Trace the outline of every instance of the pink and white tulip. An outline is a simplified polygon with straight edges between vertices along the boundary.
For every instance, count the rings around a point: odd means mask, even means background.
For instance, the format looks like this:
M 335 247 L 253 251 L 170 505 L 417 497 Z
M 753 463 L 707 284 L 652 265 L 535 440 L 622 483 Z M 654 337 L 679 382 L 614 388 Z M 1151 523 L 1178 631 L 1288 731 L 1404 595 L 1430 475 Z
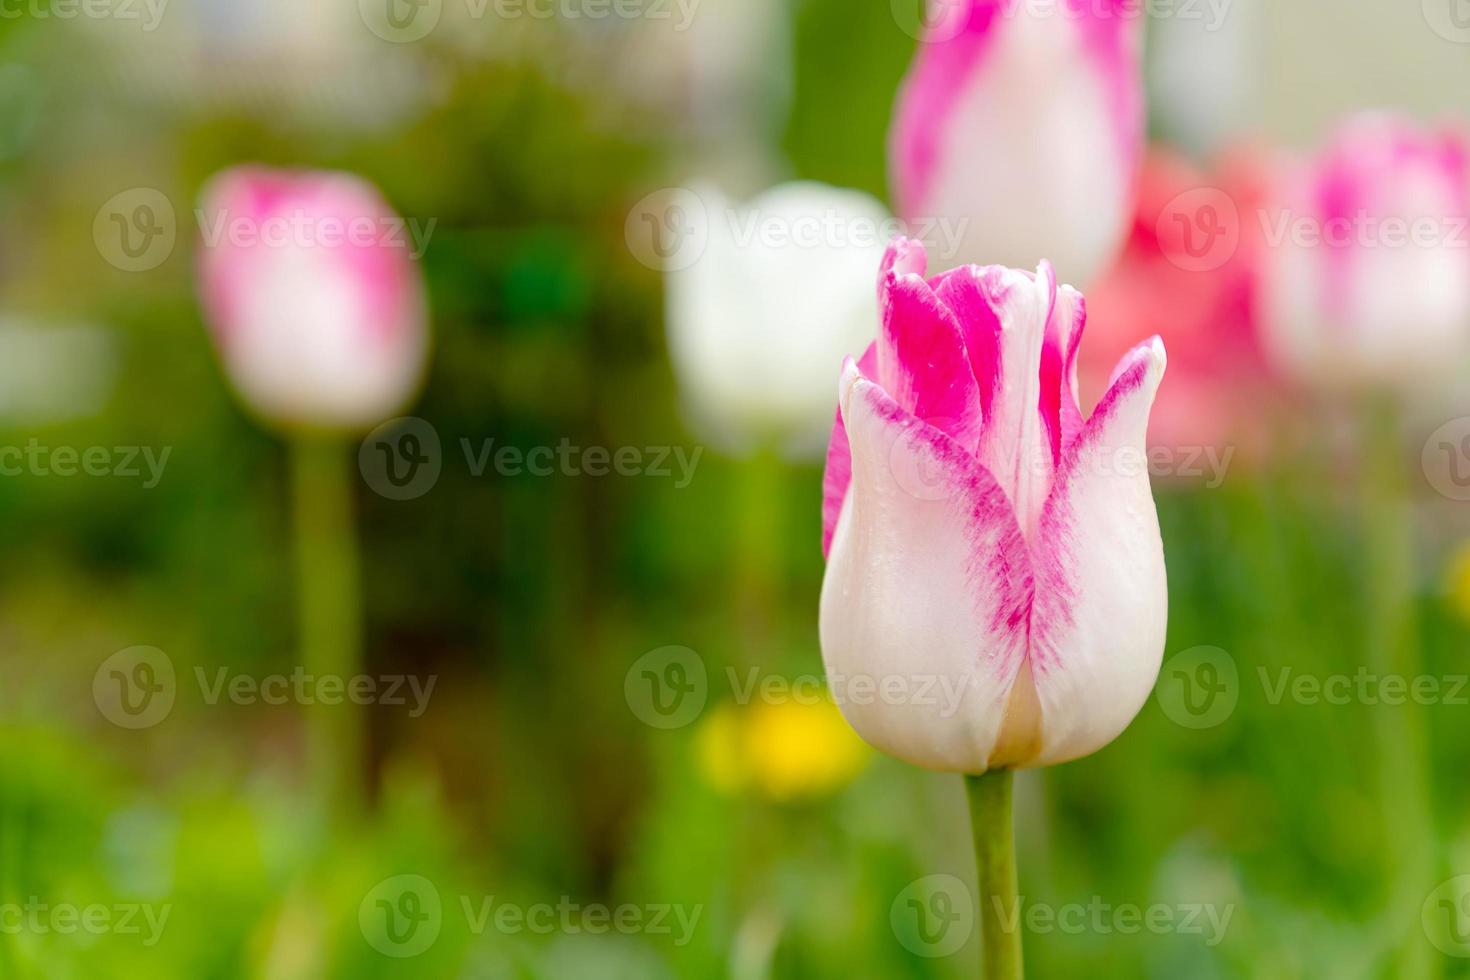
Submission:
M 396 414 L 414 396 L 421 382 L 428 350 L 427 310 L 422 281 L 401 222 L 372 184 L 346 173 L 277 171 L 259 167 L 240 167 L 217 174 L 202 193 L 199 287 L 205 313 L 229 377 L 246 405 L 261 418 L 281 426 L 331 430 L 365 430 Z
M 964 226 L 959 252 L 944 259 L 1031 268 L 1048 255 L 1062 276 L 1085 285 L 1115 256 L 1130 220 L 1135 177 L 1144 147 L 1144 100 L 1140 55 L 1143 21 L 1131 0 L 1063 0 L 1040 6 L 1020 0 L 934 0 L 932 21 L 900 93 L 890 136 L 891 168 L 898 214 L 912 223 L 943 220 Z
M 1470 150 L 1461 134 L 1432 131 L 1386 114 L 1366 114 L 1347 121 L 1316 159 L 1287 162 L 1273 177 L 1263 221 L 1268 244 L 1261 256 L 1258 303 L 1268 353 L 1284 373 L 1321 387 L 1392 387 L 1422 390 L 1459 373 L 1470 350 Z
M 1057 282 L 1046 262 L 1033 275 L 1000 267 L 967 266 L 926 279 L 927 256 L 919 242 L 900 239 L 889 248 L 880 278 L 882 328 L 872 349 L 843 368 L 825 481 L 825 537 L 828 565 L 821 598 L 821 645 L 832 688 L 877 693 L 840 699 L 845 716 L 866 741 L 899 758 L 927 768 L 976 774 L 991 768 L 1051 765 L 1089 754 L 1119 736 L 1144 704 L 1157 677 L 1165 638 L 1167 594 L 1161 537 L 1147 470 L 1145 438 L 1150 409 L 1166 363 L 1157 337 L 1136 347 L 1118 364 L 1111 387 L 1090 419 L 1079 412 L 1075 367 L 1085 316 L 1082 295 Z

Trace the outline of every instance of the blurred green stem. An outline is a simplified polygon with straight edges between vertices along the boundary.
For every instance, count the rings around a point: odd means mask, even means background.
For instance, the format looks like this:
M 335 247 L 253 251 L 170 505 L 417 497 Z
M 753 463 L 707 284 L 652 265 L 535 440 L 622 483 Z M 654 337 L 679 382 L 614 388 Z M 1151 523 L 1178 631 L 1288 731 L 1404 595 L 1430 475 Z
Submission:
M 978 776 L 965 776 L 971 818 L 978 877 L 979 921 L 981 925 L 983 980 L 1019 980 L 1022 976 L 1022 948 L 1012 814 L 1013 772 L 1000 768 Z
M 1380 677 L 1401 676 L 1411 687 L 1423 673 L 1414 608 L 1415 550 L 1412 511 L 1405 482 L 1399 414 L 1388 398 L 1371 402 L 1363 420 L 1366 565 L 1369 663 Z M 1391 875 L 1394 879 L 1389 922 L 1417 921 L 1419 904 L 1434 886 L 1435 835 L 1427 753 L 1426 721 L 1422 707 L 1411 697 L 1401 705 L 1371 704 L 1378 744 L 1379 782 Z M 1420 980 L 1438 975 L 1438 961 L 1415 926 L 1406 937 L 1396 931 L 1395 941 L 1404 943 L 1395 976 L 1408 980 Z
M 780 568 L 783 554 L 781 513 L 783 504 L 784 466 L 775 452 L 762 451 L 739 463 L 734 516 L 736 600 L 745 636 L 743 655 L 747 662 L 765 662 L 776 596 L 780 588 Z
M 359 579 L 359 560 L 354 523 L 352 470 L 345 444 L 336 438 L 302 435 L 291 443 L 301 664 L 314 677 L 337 676 L 346 684 L 358 673 L 361 642 Z M 327 812 L 338 816 L 355 813 L 360 802 L 360 768 L 362 764 L 362 714 L 354 705 L 307 705 L 308 763 L 314 788 L 323 795 Z

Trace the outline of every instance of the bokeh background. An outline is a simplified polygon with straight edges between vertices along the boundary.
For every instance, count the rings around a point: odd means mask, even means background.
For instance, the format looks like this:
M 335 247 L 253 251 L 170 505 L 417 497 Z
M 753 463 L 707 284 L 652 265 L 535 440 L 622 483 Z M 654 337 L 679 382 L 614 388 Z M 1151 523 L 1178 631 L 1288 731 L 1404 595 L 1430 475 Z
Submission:
M 703 175 L 743 196 L 784 178 L 811 178 L 887 197 L 884 143 L 895 90 L 915 47 L 900 0 L 701 0 L 687 31 L 674 20 L 505 17 L 451 0 L 424 38 L 380 37 L 356 2 L 186 0 L 67 17 L 59 0 L 0 9 L 0 445 L 168 450 L 161 479 L 25 474 L 0 478 L 0 906 L 134 907 L 139 931 L 0 927 L 0 977 L 971 977 L 977 940 L 948 956 L 901 925 L 894 911 L 936 874 L 973 880 L 961 784 L 865 750 L 826 706 L 739 696 L 730 679 L 819 677 L 820 463 L 726 454 L 687 421 L 666 351 L 662 276 L 628 247 L 626 218 L 647 194 Z M 1470 705 L 1315 704 L 1269 696 L 1282 667 L 1321 679 L 1368 664 L 1360 463 L 1335 416 L 1308 403 L 1272 421 L 1282 451 L 1234 467 L 1221 485 L 1168 479 L 1157 486 L 1171 592 L 1168 650 L 1235 668 L 1228 712 L 1195 726 L 1160 694 L 1119 741 L 1090 759 L 1019 779 L 1021 893 L 1035 905 L 1228 910 L 1228 928 L 1183 929 L 1055 928 L 1026 939 L 1034 977 L 1397 977 L 1406 944 L 1445 976 L 1470 976 L 1470 962 L 1436 950 L 1420 918 L 1434 885 L 1470 871 Z M 435 223 L 423 257 L 435 345 L 417 416 L 442 440 L 444 469 L 430 492 L 401 502 L 354 482 L 363 563 L 365 672 L 435 679 L 427 711 L 372 705 L 359 770 L 368 798 L 345 819 L 323 806 L 303 762 L 306 714 L 321 707 L 207 702 L 194 674 L 288 675 L 297 663 L 287 454 L 233 399 L 210 345 L 195 294 L 193 207 L 209 175 L 239 162 L 349 169 L 376 182 L 401 215 Z M 1385 104 L 1429 118 L 1465 108 L 1470 48 L 1435 31 L 1417 2 L 1233 2 L 1219 30 L 1151 17 L 1149 59 L 1152 133 L 1203 160 L 1243 137 L 1306 147 L 1346 110 Z M 1419 473 L 1420 445 L 1401 447 L 1420 548 L 1403 573 L 1420 617 L 1418 646 L 1426 676 L 1465 676 L 1470 592 L 1456 551 L 1466 516 Z M 460 445 L 700 448 L 690 483 L 652 477 L 473 474 Z M 164 651 L 178 674 L 168 717 L 136 730 L 113 723 L 93 693 L 103 661 L 135 645 Z M 641 657 L 669 646 L 689 648 L 707 669 L 706 703 L 693 719 L 670 729 L 647 723 L 625 683 Z M 93 226 L 109 200 L 141 189 L 159 192 L 173 208 L 177 240 L 151 269 L 128 272 Z M 382 882 L 419 875 L 442 900 L 437 938 L 411 958 L 388 955 L 363 918 Z M 498 928 L 464 912 L 495 904 L 665 908 L 670 929 Z M 1398 760 L 1381 749 L 1411 711 L 1428 737 Z M 1428 782 L 1429 822 L 1405 816 L 1404 772 Z M 1433 869 L 1427 880 L 1400 874 L 1406 833 Z

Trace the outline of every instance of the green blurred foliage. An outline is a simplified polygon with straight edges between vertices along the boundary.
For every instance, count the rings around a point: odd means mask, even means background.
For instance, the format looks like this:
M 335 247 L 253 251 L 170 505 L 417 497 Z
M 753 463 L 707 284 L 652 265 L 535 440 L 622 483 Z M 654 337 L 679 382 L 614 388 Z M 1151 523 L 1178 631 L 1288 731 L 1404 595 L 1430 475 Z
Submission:
M 890 906 L 912 880 L 937 873 L 973 879 L 959 782 L 880 759 L 834 797 L 797 804 L 728 796 L 709 785 L 698 760 L 698 727 L 658 731 L 635 718 L 621 694 L 630 663 L 667 643 L 697 649 L 711 672 L 711 702 L 731 696 L 725 668 L 819 674 L 820 471 L 793 464 L 765 474 L 709 450 L 686 490 L 658 480 L 473 477 L 459 443 L 696 446 L 682 423 L 662 337 L 660 279 L 627 254 L 621 225 L 631 203 L 665 180 L 682 148 L 609 89 L 575 88 L 547 65 L 434 51 L 437 97 L 421 114 L 378 131 L 303 122 L 294 116 L 148 101 L 110 83 L 88 41 L 50 21 L 0 24 L 0 47 L 28 81 L 0 88 L 0 253 L 7 311 L 106 324 L 120 344 L 118 383 L 101 415 L 39 428 L 12 427 L 0 442 L 172 447 L 168 477 L 152 490 L 120 479 L 0 478 L 0 903 L 144 904 L 170 914 L 160 937 L 0 931 L 0 977 L 99 978 L 724 976 L 971 977 L 975 940 L 954 956 L 928 959 L 903 947 L 890 924 Z M 1230 651 L 1244 681 L 1229 723 L 1200 732 L 1179 727 L 1152 701 L 1121 740 L 1093 758 L 1020 779 L 1021 890 L 1030 903 L 1214 903 L 1234 914 L 1218 946 L 1195 934 L 1055 932 L 1027 939 L 1033 977 L 1392 977 L 1389 952 L 1405 935 L 1422 944 L 1417 910 L 1392 905 L 1374 727 L 1382 707 L 1269 704 L 1257 670 L 1352 671 L 1364 661 L 1361 546 L 1349 494 L 1327 493 L 1328 461 L 1303 458 L 1282 473 L 1237 472 L 1221 490 L 1165 490 L 1159 497 L 1172 589 L 1168 654 L 1207 643 Z M 417 415 L 433 423 L 445 447 L 446 469 L 430 495 L 393 503 L 359 485 L 368 671 L 438 676 L 432 707 L 418 720 L 381 707 L 369 711 L 371 806 L 344 828 L 318 810 L 303 776 L 301 710 L 180 702 L 164 725 L 136 732 L 110 726 L 91 702 L 92 673 L 112 652 L 141 643 L 166 649 L 179 670 L 289 671 L 295 663 L 290 533 L 282 446 L 250 423 L 224 386 L 195 303 L 188 236 L 157 271 L 133 276 L 107 266 L 89 240 L 98 204 L 126 186 L 157 186 L 186 214 L 207 176 L 239 161 L 354 169 L 378 183 L 401 213 L 438 219 L 425 262 L 437 348 Z M 884 137 L 894 91 L 912 47 L 884 5 L 805 0 L 793 9 L 798 59 L 784 149 L 798 175 L 885 193 Z M 477 931 L 462 906 L 499 903 L 671 904 L 699 911 L 693 936 Z M 440 938 L 421 956 L 400 961 L 373 949 L 358 918 L 377 883 L 401 874 L 427 877 L 445 903 Z M 1443 873 L 1467 847 L 1464 708 L 1430 709 Z M 1422 587 L 1426 671 L 1463 673 L 1464 631 Z M 750 520 L 752 480 L 767 511 Z

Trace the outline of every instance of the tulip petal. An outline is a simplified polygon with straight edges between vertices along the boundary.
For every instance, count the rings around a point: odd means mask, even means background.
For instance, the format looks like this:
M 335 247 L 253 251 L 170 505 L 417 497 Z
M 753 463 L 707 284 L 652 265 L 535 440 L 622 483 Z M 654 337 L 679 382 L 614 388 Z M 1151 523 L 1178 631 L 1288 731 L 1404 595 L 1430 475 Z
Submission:
M 1041 409 L 1051 442 L 1054 462 L 1059 466 L 1066 449 L 1070 447 L 1083 428 L 1084 421 L 1080 411 L 1077 371 L 1077 356 L 1086 320 L 1086 307 L 1082 295 L 1069 286 L 1060 286 L 1047 325 L 1041 364 Z
M 1007 695 L 1024 662 L 1034 583 L 1026 542 L 1005 495 L 992 476 L 950 436 L 907 413 L 849 359 L 842 381 L 842 412 L 851 447 L 852 484 L 833 537 L 821 603 L 821 643 L 830 683 L 849 722 L 870 744 L 914 764 L 945 771 L 983 772 L 1001 733 Z
M 919 274 L 888 272 L 882 288 L 882 324 L 878 345 L 878 380 L 886 392 L 906 411 L 944 431 L 966 446 L 973 445 L 982 425 L 979 393 L 963 340 L 959 321 Z
M 964 340 L 976 379 L 984 418 L 976 457 L 992 473 L 1010 498 L 1023 528 L 1029 533 L 1035 526 L 1049 491 L 1054 461 L 1047 445 L 1041 411 L 1041 365 L 1047 324 L 1056 296 L 1056 280 L 1049 265 L 1043 264 L 1035 277 L 1002 267 L 965 267 L 944 278 L 938 294 L 964 327 Z
M 851 481 L 851 452 L 841 408 L 839 403 L 830 437 L 823 482 L 823 558 L 828 557 L 836 527 Z M 862 376 L 871 378 L 877 376 L 877 342 L 871 344 L 857 364 Z M 839 387 L 839 400 L 845 386 Z
M 1029 660 L 1042 713 L 1042 748 L 1033 765 L 1049 765 L 1084 756 L 1119 736 L 1145 702 L 1155 682 L 1163 652 L 1167 612 L 1167 590 L 1160 530 L 1150 490 L 1145 439 L 1149 412 L 1166 364 L 1162 342 L 1155 338 L 1127 354 L 1110 389 L 1067 454 L 1041 521 L 1036 547 L 1037 598 L 1032 618 Z

